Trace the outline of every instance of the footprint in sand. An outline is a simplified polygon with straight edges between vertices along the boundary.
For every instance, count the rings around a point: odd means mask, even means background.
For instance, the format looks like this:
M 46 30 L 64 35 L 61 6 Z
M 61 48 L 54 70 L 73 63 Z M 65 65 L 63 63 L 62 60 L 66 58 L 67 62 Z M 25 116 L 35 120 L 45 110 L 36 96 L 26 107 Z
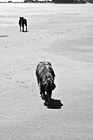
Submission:
M 13 78 L 9 77 L 10 78 L 6 78 L 10 80 Z
M 9 36 L 7 35 L 0 35 L 0 38 L 7 37 Z

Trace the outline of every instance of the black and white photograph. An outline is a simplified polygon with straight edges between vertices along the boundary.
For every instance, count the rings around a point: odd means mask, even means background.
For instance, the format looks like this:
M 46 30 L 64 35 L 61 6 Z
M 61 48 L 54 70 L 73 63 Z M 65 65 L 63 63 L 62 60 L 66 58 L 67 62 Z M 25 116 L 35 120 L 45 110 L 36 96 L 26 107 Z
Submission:
M 0 140 L 93 140 L 93 0 L 0 0 Z

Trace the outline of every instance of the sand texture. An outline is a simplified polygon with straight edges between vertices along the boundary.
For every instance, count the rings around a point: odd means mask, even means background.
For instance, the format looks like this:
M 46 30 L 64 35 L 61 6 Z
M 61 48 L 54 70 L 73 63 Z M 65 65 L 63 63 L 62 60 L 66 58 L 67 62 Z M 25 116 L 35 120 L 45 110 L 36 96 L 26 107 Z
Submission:
M 14 4 L 0 4 L 0 140 L 93 140 L 93 5 L 91 4 L 60 4 Z M 44 105 L 44 101 L 40 98 L 39 90 L 35 73 L 36 67 L 39 61 L 47 61 L 51 62 L 56 75 L 55 80 L 56 88 L 53 92 L 52 97 L 52 102 L 50 107 L 48 108 Z M 24 16 L 28 22 L 28 32 L 20 32 L 18 22 L 20 16 Z

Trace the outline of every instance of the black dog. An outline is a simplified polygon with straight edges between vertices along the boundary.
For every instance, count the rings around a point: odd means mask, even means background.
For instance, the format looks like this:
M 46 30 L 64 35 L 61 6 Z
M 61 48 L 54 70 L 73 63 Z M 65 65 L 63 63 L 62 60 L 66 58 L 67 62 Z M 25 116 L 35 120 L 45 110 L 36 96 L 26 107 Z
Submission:
M 21 26 L 22 28 L 23 33 L 24 31 L 24 24 L 26 27 L 26 33 L 27 31 L 27 21 L 24 17 L 20 17 L 19 22 L 20 30 L 21 32 Z
M 45 100 L 45 104 L 48 105 L 51 99 L 52 91 L 53 90 L 55 89 L 56 85 L 54 84 L 55 74 L 52 68 L 52 66 L 50 62 L 40 62 L 37 66 L 36 70 L 36 74 L 39 87 L 40 87 L 40 92 L 42 99 L 43 99 Z

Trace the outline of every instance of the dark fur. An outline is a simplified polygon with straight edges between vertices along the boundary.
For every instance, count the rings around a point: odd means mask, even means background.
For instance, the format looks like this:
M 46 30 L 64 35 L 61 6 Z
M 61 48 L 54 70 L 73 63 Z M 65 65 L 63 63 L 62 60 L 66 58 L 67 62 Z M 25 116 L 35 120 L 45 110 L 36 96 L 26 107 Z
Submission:
M 21 32 L 21 26 L 22 28 L 23 33 L 24 31 L 24 24 L 26 27 L 26 33 L 27 31 L 27 21 L 24 17 L 20 17 L 19 22 L 20 30 Z
M 54 80 L 55 78 L 55 74 L 53 70 L 52 66 L 50 62 L 41 62 L 37 65 L 36 72 L 36 73 L 38 84 L 40 88 L 40 92 L 41 96 L 46 100 L 47 100 L 49 99 L 45 99 L 47 97 L 51 99 L 52 91 L 53 90 L 54 90 L 56 86 L 55 87 Z

